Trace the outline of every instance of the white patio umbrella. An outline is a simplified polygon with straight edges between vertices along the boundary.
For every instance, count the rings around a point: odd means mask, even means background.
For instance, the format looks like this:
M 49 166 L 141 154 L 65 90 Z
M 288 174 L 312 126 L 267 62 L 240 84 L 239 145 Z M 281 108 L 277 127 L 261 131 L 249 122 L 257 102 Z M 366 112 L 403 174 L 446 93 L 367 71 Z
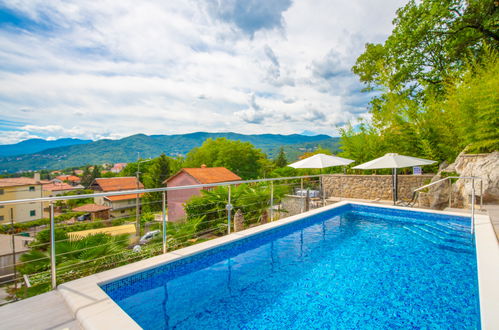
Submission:
M 392 190 L 394 205 L 398 199 L 397 192 L 397 169 L 401 168 L 417 166 L 428 165 L 435 163 L 436 161 L 412 157 L 408 156 L 400 155 L 396 153 L 388 153 L 384 155 L 384 156 L 356 166 L 352 169 L 379 169 L 392 168 Z
M 344 158 L 336 156 L 323 154 L 317 154 L 302 160 L 296 162 L 289 165 L 288 166 L 295 168 L 301 168 L 306 169 L 304 168 L 320 169 L 337 166 L 345 166 L 355 161 L 353 160 Z
M 296 162 L 289 165 L 287 165 L 294 168 L 309 169 L 321 169 L 330 167 L 341 166 L 345 166 L 355 161 L 353 160 L 344 158 L 332 155 L 321 154 L 317 154 L 302 160 Z M 323 199 L 323 204 L 325 204 L 325 197 L 324 195 L 322 175 L 321 176 L 321 187 Z

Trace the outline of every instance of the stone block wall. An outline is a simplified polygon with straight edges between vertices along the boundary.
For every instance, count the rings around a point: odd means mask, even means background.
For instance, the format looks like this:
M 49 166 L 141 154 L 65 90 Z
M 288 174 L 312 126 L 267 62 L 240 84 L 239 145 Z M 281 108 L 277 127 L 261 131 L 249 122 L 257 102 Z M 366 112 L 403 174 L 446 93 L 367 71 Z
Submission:
M 295 215 L 302 213 L 302 209 L 305 210 L 305 197 L 293 195 L 287 195 L 282 198 L 281 203 L 281 207 L 283 210 L 283 216 L 281 217 L 287 217 Z
M 326 198 L 333 197 L 337 197 L 363 199 L 373 200 L 377 199 L 386 200 L 392 200 L 392 175 L 354 175 L 332 174 L 324 176 L 324 186 Z M 398 175 L 398 195 L 399 199 L 410 199 L 412 196 L 412 191 L 417 188 L 422 186 L 430 181 L 434 174 L 428 174 L 426 175 Z

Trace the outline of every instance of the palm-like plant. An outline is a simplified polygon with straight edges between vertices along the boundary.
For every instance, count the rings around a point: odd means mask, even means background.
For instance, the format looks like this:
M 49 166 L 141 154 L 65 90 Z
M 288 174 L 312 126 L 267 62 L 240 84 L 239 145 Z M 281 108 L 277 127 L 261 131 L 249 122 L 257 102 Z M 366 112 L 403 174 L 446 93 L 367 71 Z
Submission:
M 118 253 L 127 247 L 129 243 L 128 234 L 113 236 L 101 233 L 92 235 L 79 239 L 69 239 L 67 235 L 60 235 L 55 247 L 56 251 L 56 266 L 60 269 L 67 269 L 71 266 L 79 263 L 85 261 L 93 260 L 104 256 Z M 23 264 L 20 268 L 21 273 L 26 274 L 31 274 L 44 271 L 50 269 L 50 258 L 48 249 L 33 249 L 22 255 L 20 260 Z
M 228 187 L 221 186 L 214 189 L 206 191 L 202 191 L 201 195 L 193 197 L 186 203 L 185 208 L 188 219 L 204 216 L 204 220 L 199 226 L 200 229 L 217 228 L 227 223 L 227 213 L 226 206 L 228 203 Z M 232 212 L 236 212 L 236 210 L 241 209 L 247 222 L 252 223 L 258 222 L 265 211 L 270 207 L 271 193 L 271 189 L 268 183 L 259 183 L 255 184 L 242 184 L 231 188 L 231 203 L 233 207 Z M 286 186 L 275 185 L 273 195 L 275 204 L 279 203 L 281 199 L 288 190 Z

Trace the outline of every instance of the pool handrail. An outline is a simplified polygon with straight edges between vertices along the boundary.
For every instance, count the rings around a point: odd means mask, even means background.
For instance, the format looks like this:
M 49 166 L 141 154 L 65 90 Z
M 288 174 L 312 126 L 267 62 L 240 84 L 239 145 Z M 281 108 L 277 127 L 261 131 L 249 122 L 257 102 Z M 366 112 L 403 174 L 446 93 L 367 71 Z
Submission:
M 449 209 L 452 205 L 452 183 L 451 179 L 457 179 L 470 180 L 472 181 L 471 206 L 471 221 L 472 219 L 471 228 L 471 233 L 474 234 L 475 212 L 475 180 L 480 180 L 480 209 L 484 208 L 483 207 L 483 180 L 481 177 L 471 176 L 450 176 L 443 178 L 420 187 L 414 190 L 413 191 L 411 202 L 415 202 L 417 197 L 419 199 L 419 192 L 422 190 L 443 182 L 448 180 L 449 184 Z

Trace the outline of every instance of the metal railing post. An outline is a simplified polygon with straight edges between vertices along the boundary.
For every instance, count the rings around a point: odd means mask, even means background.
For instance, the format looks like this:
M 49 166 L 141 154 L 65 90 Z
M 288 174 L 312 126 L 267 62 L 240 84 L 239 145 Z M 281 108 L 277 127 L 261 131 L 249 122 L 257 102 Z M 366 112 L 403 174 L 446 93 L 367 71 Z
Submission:
M 55 289 L 57 285 L 56 276 L 56 256 L 55 243 L 56 245 L 55 238 L 55 230 L 54 211 L 54 207 L 53 202 L 50 202 L 50 251 L 51 273 L 51 283 L 52 289 Z
M 271 185 L 270 208 L 270 221 L 274 221 L 274 190 L 273 181 L 271 181 Z
M 300 181 L 300 188 L 301 204 L 300 213 L 303 213 L 304 211 L 305 205 L 305 201 L 304 194 L 305 196 L 303 189 L 303 178 L 301 178 Z
M 480 210 L 483 210 L 483 181 L 480 177 Z
M 475 214 L 474 216 L 475 210 L 475 194 L 474 183 L 475 181 L 473 177 L 472 180 L 472 200 L 471 211 L 472 215 L 471 232 L 473 235 L 474 231 L 474 222 Z
M 449 178 L 448 180 L 449 182 L 449 208 L 451 208 L 452 204 L 452 179 Z
M 321 189 L 321 193 L 323 202 L 323 206 L 326 206 L 325 190 L 324 183 L 324 178 L 322 173 L 320 177 Z
M 162 227 L 163 231 L 162 236 L 162 240 L 163 254 L 166 253 L 167 249 L 166 244 L 166 236 L 167 232 L 166 219 L 166 191 L 163 191 L 162 196 Z
M 226 206 L 226 207 L 228 214 L 228 234 L 232 233 L 231 232 L 231 212 L 232 208 L 231 201 L 231 187 L 229 184 L 228 189 L 228 202 Z

